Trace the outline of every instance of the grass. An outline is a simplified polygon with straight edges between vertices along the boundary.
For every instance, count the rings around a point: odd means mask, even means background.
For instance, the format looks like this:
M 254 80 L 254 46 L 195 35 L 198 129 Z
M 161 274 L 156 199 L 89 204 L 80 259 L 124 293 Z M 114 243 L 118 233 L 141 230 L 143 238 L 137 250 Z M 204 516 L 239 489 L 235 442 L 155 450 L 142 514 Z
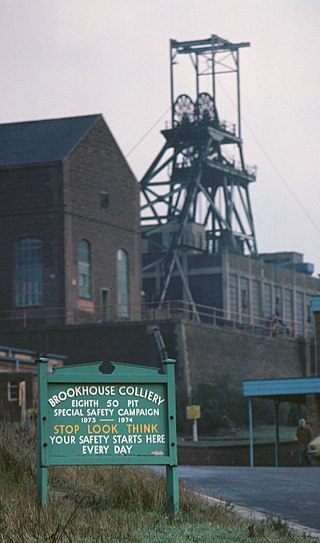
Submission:
M 284 523 L 271 520 L 260 522 L 246 520 L 235 515 L 230 507 L 223 505 L 211 505 L 196 494 L 181 485 L 180 490 L 180 513 L 175 517 L 168 515 L 165 509 L 165 482 L 163 478 L 144 468 L 123 466 L 89 466 L 49 468 L 49 505 L 41 509 L 38 505 L 36 493 L 36 436 L 20 429 L 16 426 L 7 424 L 0 427 L 0 543 L 167 543 L 206 542 L 225 543 L 274 543 L 305 542 L 307 538 L 293 534 Z
M 179 438 L 178 442 L 179 446 L 192 446 L 215 447 L 230 447 L 242 445 L 249 445 L 249 430 L 246 428 L 242 428 L 226 433 L 221 433 L 216 436 L 208 436 L 199 434 L 198 442 L 193 442 L 191 437 L 188 436 L 183 439 Z M 254 428 L 253 433 L 253 439 L 255 444 L 263 444 L 274 443 L 275 439 L 275 431 L 274 426 L 267 425 Z M 280 442 L 294 442 L 294 439 L 296 428 L 289 426 L 279 426 L 279 436 Z

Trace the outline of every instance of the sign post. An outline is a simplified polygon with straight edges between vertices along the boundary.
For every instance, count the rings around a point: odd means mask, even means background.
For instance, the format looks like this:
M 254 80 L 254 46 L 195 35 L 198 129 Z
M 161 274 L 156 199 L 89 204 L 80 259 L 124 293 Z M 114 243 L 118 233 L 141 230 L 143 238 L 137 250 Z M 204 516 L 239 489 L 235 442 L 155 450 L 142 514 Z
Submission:
M 48 468 L 49 464 L 48 457 L 48 445 L 49 441 L 48 434 L 48 417 L 47 394 L 48 359 L 42 358 L 37 360 L 38 364 L 38 493 L 42 506 L 48 502 Z
M 201 418 L 201 409 L 200 405 L 188 405 L 190 406 L 186 406 L 186 416 L 188 420 L 192 420 L 193 421 L 192 432 L 193 437 L 193 441 L 197 442 L 198 440 L 198 433 L 197 420 Z
M 20 424 L 23 428 L 26 424 L 27 417 L 26 414 L 26 381 L 21 381 L 19 384 L 19 406 L 21 409 L 20 422 Z
M 48 501 L 48 467 L 56 465 L 166 465 L 167 508 L 173 515 L 179 511 L 179 503 L 177 460 L 176 412 L 174 367 L 175 361 L 168 359 L 163 362 L 164 373 L 159 368 L 114 362 L 106 363 L 99 362 L 60 367 L 48 374 L 48 360 L 42 357 L 38 361 L 38 390 L 39 398 L 38 421 L 38 489 L 40 502 L 44 506 Z

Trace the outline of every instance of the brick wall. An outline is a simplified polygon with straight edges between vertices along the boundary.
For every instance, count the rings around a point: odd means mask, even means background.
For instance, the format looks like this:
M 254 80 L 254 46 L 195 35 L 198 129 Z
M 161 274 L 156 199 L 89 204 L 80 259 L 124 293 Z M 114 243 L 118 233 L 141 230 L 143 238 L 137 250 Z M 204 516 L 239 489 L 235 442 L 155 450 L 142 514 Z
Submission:
M 273 337 L 259 335 L 255 336 L 238 330 L 228 329 L 190 323 L 184 323 L 185 329 L 186 345 L 190 368 L 190 379 L 195 383 L 213 377 L 218 368 L 232 373 L 242 379 L 262 379 L 271 378 L 302 377 L 306 376 L 308 369 L 308 356 L 309 350 L 307 341 L 290 338 L 285 336 Z
M 129 262 L 129 270 L 130 304 L 136 307 L 140 302 L 141 286 L 139 206 L 139 186 L 106 124 L 100 118 L 64 162 L 65 246 L 65 267 L 67 307 L 71 312 L 74 307 L 90 311 L 90 304 L 79 301 L 77 289 L 77 244 L 80 239 L 85 239 L 91 243 L 93 274 L 93 294 L 92 307 L 99 307 L 101 303 L 101 288 L 109 289 L 108 304 L 115 305 L 117 301 L 116 282 L 116 259 L 118 248 L 127 251 Z M 108 199 L 107 207 L 101 203 L 104 197 Z
M 1 194 L 0 207 L 0 226 L 1 230 L 0 249 L 1 260 L 0 277 L 1 290 L 0 301 L 0 311 L 8 310 L 8 313 L 0 312 L 1 322 L 6 318 L 17 316 L 14 310 L 15 304 L 15 242 L 24 237 L 36 237 L 42 239 L 44 243 L 44 267 L 43 274 L 45 305 L 52 308 L 64 306 L 63 260 L 61 251 L 63 242 L 62 219 L 61 213 L 62 207 L 62 196 L 61 189 L 62 177 L 60 164 L 37 166 L 0 170 L 0 190 Z
M 40 354 L 46 352 L 58 352 L 68 357 L 68 363 L 74 364 L 88 362 L 111 360 L 146 365 L 158 365 L 160 360 L 152 334 L 154 328 L 159 327 L 166 345 L 168 357 L 176 359 L 177 408 L 180 422 L 185 421 L 185 406 L 188 395 L 192 400 L 192 392 L 200 382 L 214 377 L 217 371 L 222 371 L 233 376 L 241 388 L 243 379 L 304 377 L 308 375 L 310 364 L 310 347 L 309 342 L 283 336 L 275 337 L 252 336 L 240 330 L 236 331 L 183 321 L 148 321 L 142 322 L 88 324 L 44 329 L 23 330 L 12 332 L 0 328 L 0 343 L 36 351 Z M 319 427 L 320 414 L 319 401 L 315 404 L 314 399 L 309 401 L 308 408 L 311 414 L 310 419 L 315 432 Z
M 281 337 L 256 337 L 240 331 L 225 330 L 221 328 L 181 321 L 147 321 L 115 324 L 110 323 L 50 328 L 46 330 L 30 330 L 11 332 L 0 331 L 0 343 L 38 351 L 59 352 L 69 357 L 68 362 L 73 364 L 90 361 L 109 360 L 156 365 L 159 361 L 152 334 L 154 328 L 159 326 L 166 345 L 168 356 L 177 359 L 177 387 L 179 395 L 185 394 L 188 385 L 193 388 L 200 382 L 209 378 L 214 378 L 215 372 L 219 370 L 235 375 L 241 384 L 243 379 L 294 377 L 305 377 L 308 361 L 308 344 L 293 338 Z
M 250 456 L 249 445 L 240 445 L 225 447 L 214 447 L 188 446 L 186 445 L 178 447 L 178 461 L 180 465 L 199 465 L 234 466 L 250 466 Z M 274 444 L 256 444 L 254 447 L 254 466 L 275 466 L 275 449 Z M 279 466 L 298 467 L 298 462 L 297 447 L 293 441 L 286 443 L 280 443 L 279 450 Z M 295 429 L 293 427 L 293 435 Z
M 13 318 L 19 318 L 15 322 L 20 326 L 25 318 L 30 318 L 30 314 L 37 318 L 46 313 L 40 309 L 15 309 L 15 242 L 22 237 L 36 237 L 42 239 L 44 252 L 43 258 L 44 308 L 51 308 L 45 324 L 64 323 L 65 311 L 69 316 L 68 322 L 77 322 L 77 314 L 82 310 L 82 322 L 91 321 L 93 312 L 101 307 L 101 289 L 109 289 L 108 304 L 115 305 L 117 301 L 116 260 L 118 248 L 127 251 L 129 264 L 129 304 L 134 307 L 136 319 L 141 295 L 140 234 L 139 221 L 139 186 L 102 116 L 62 162 L 0 169 L 0 226 L 1 230 L 0 249 L 1 262 L 0 275 L 0 323 L 9 326 L 14 324 Z M 85 239 L 90 242 L 92 251 L 92 271 L 93 293 L 92 301 L 80 300 L 78 294 L 77 246 L 80 239 Z M 109 203 L 106 207 L 101 202 L 105 196 Z M 33 325 L 37 325 L 40 321 L 34 320 Z

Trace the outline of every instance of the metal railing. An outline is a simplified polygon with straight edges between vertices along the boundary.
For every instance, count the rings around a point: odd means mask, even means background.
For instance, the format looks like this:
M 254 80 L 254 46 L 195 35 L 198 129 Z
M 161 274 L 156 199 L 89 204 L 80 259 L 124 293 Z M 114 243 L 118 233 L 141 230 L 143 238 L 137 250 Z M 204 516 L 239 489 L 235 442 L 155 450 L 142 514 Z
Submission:
M 311 336 L 306 327 L 299 325 L 294 321 L 285 322 L 277 316 L 269 318 L 264 318 L 257 316 L 231 311 L 227 311 L 216 307 L 199 304 L 191 304 L 190 302 L 178 300 L 160 302 L 148 302 L 143 304 L 142 319 L 156 320 L 167 319 L 183 318 L 190 321 L 202 323 L 215 326 L 221 326 L 245 331 L 252 334 L 270 336 L 285 335 L 290 337 L 307 336 Z
M 77 324 L 111 322 L 123 322 L 134 321 L 183 319 L 193 322 L 199 322 L 207 325 L 216 326 L 237 330 L 241 330 L 254 335 L 300 337 L 313 337 L 314 333 L 312 326 L 307 324 L 294 321 L 284 321 L 278 317 L 263 318 L 255 315 L 229 311 L 214 307 L 201 304 L 193 304 L 187 301 L 179 300 L 167 300 L 161 301 L 145 302 L 127 307 L 119 305 L 93 306 L 89 309 L 81 307 L 68 311 L 63 307 L 44 308 L 38 307 L 18 308 L 0 311 L 0 329 L 13 328 L 47 327 Z

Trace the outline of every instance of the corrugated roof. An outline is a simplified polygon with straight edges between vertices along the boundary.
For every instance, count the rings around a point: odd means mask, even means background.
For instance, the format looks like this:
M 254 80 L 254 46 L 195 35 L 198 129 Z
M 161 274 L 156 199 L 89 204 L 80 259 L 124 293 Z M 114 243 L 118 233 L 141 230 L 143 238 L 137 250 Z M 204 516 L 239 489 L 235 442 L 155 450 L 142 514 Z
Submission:
M 0 124 L 0 167 L 14 166 L 26 164 L 33 164 L 60 161 L 64 159 L 67 155 L 93 125 L 102 115 L 97 114 L 84 116 L 36 121 Z
M 243 395 L 247 397 L 252 397 L 275 398 L 295 396 L 304 396 L 308 394 L 320 394 L 320 378 L 316 377 L 308 377 L 306 378 L 299 378 L 256 380 L 247 380 L 243 381 Z

